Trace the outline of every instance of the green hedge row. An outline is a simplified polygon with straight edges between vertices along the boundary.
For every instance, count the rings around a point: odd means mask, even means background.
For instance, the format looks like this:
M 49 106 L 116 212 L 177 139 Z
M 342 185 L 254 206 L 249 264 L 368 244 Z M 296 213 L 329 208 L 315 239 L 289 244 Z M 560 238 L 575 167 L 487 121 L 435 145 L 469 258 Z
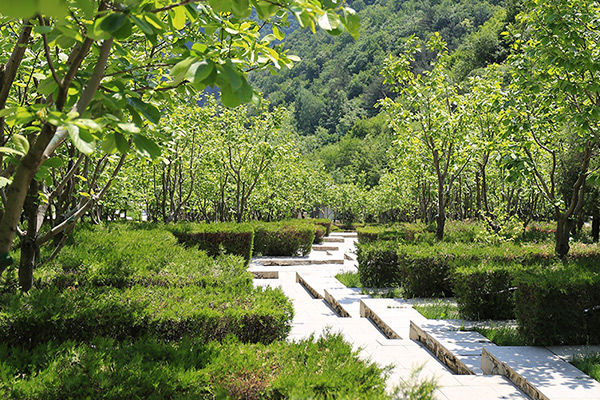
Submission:
M 359 276 L 364 287 L 401 287 L 406 297 L 428 297 L 452 295 L 456 298 L 461 316 L 471 319 L 517 319 L 523 335 L 531 345 L 600 344 L 600 257 L 599 247 L 595 245 L 575 245 L 568 259 L 560 260 L 555 257 L 551 246 L 525 246 L 509 245 L 482 247 L 474 245 L 441 243 L 435 246 L 399 245 L 391 241 L 365 243 L 358 246 Z
M 518 288 L 515 294 L 515 310 L 521 333 L 534 345 L 600 344 L 600 267 L 588 268 L 573 263 L 559 264 L 542 270 L 518 274 L 515 279 L 515 283 Z
M 329 235 L 331 228 L 331 220 L 315 219 L 313 220 L 292 220 L 277 222 L 253 222 L 242 224 L 223 223 L 213 224 L 195 224 L 185 223 L 173 225 L 169 228 L 181 243 L 188 247 L 194 247 L 206 251 L 209 255 L 214 256 L 221 254 L 234 254 L 243 256 L 248 264 L 252 255 L 273 256 L 286 256 L 307 255 L 312 249 L 312 244 L 321 242 L 324 236 Z
M 307 255 L 312 249 L 312 245 L 315 239 L 315 225 L 298 220 L 300 221 L 290 221 L 265 223 L 257 222 L 249 224 L 253 227 L 255 234 L 255 242 L 254 255 L 271 256 L 284 256 Z
M 48 341 L 84 340 L 88 341 L 99 335 L 121 340 L 153 335 L 164 340 L 177 340 L 185 336 L 192 336 L 204 341 L 224 339 L 228 335 L 234 335 L 243 341 L 267 343 L 285 338 L 289 332 L 293 309 L 289 301 L 281 291 L 253 289 L 244 293 L 225 287 L 208 289 L 195 286 L 187 286 L 183 288 L 173 288 L 136 286 L 128 289 L 113 288 L 59 290 L 51 288 L 36 290 L 27 295 L 17 294 L 5 294 L 0 300 L 2 307 L 0 314 L 0 341 L 12 345 L 27 343 L 31 345 Z
M 244 344 L 230 340 L 220 343 L 202 343 L 189 339 L 173 342 L 160 342 L 149 336 L 133 341 L 117 341 L 112 338 L 95 338 L 89 343 L 66 342 L 59 344 L 51 342 L 38 345 L 31 349 L 0 344 L 0 399 L 41 399 L 46 400 L 98 398 L 107 399 L 210 399 L 221 398 L 244 399 L 307 398 L 314 399 L 353 398 L 385 399 L 390 397 L 385 395 L 385 379 L 381 369 L 375 363 L 361 359 L 356 351 L 338 335 L 328 334 L 318 339 L 311 338 L 294 343 L 277 342 L 267 346 L 260 344 Z
M 170 227 L 172 233 L 177 238 L 179 242 L 189 248 L 197 248 L 204 251 L 210 256 L 214 257 L 223 254 L 232 254 L 242 256 L 248 264 L 252 256 L 255 239 L 254 227 L 244 224 L 227 223 L 213 224 L 197 224 L 183 223 L 174 225 Z
M 398 224 L 357 227 L 356 229 L 360 243 L 367 243 L 377 241 L 384 241 L 391 240 L 401 243 L 428 244 L 432 244 L 436 243 L 435 230 L 435 225 L 429 225 L 422 223 L 396 223 Z M 477 237 L 482 235 L 486 231 L 484 226 L 480 222 L 464 221 L 448 221 L 445 229 L 444 242 L 453 243 L 472 243 Z

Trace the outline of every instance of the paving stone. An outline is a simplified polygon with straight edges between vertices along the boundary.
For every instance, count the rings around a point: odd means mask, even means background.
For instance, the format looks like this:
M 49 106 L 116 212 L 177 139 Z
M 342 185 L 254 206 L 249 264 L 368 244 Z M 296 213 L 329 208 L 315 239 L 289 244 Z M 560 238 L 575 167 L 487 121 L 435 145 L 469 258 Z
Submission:
M 324 288 L 324 298 L 338 313 L 341 317 L 351 317 L 360 318 L 360 300 L 370 298 L 370 296 L 363 294 L 360 289 L 352 288 L 346 288 L 345 286 L 341 288 Z
M 562 400 L 581 399 L 600 399 L 600 384 L 546 348 L 521 346 L 498 347 L 484 347 L 482 362 L 482 368 L 485 374 L 497 374 L 505 376 L 534 399 Z
M 593 345 L 591 346 L 550 346 L 546 348 L 558 356 L 562 359 L 566 361 L 571 361 L 575 355 L 597 354 L 600 353 L 600 345 Z

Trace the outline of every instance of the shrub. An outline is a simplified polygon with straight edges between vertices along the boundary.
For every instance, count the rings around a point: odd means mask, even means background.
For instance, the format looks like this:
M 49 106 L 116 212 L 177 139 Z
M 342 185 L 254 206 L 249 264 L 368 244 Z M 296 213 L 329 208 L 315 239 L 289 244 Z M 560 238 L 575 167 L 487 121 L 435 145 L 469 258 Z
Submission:
M 326 219 L 322 218 L 323 219 L 309 219 L 308 221 L 316 225 L 317 225 L 321 226 L 325 228 L 325 236 L 329 236 L 331 232 L 332 228 L 332 222 L 330 219 Z
M 243 257 L 248 265 L 253 253 L 253 247 L 255 239 L 255 235 L 252 227 L 246 224 L 222 223 L 215 224 L 181 224 L 173 225 L 170 229 L 180 243 L 188 247 L 196 247 L 204 251 L 209 255 L 214 257 L 224 253 L 239 255 Z
M 203 288 L 192 286 L 173 288 L 135 286 L 127 289 L 103 288 L 94 290 L 72 289 L 61 292 L 53 288 L 36 290 L 29 294 L 4 295 L 0 300 L 2 307 L 0 314 L 0 341 L 12 344 L 35 344 L 47 341 L 89 340 L 98 335 L 112 337 L 120 340 L 139 337 L 150 334 L 165 340 L 176 340 L 188 335 L 203 340 L 221 340 L 228 335 L 234 335 L 244 342 L 268 342 L 284 339 L 290 331 L 293 312 L 292 305 L 280 290 L 244 289 L 226 287 L 216 288 Z
M 0 346 L 0 397 L 4 399 L 25 399 L 101 398 L 108 399 L 139 398 L 242 398 L 246 399 L 269 398 L 309 398 L 314 399 L 357 398 L 385 399 L 385 374 L 375 363 L 362 359 L 340 335 L 328 333 L 318 339 L 311 338 L 294 343 L 278 342 L 267 346 L 262 344 L 242 344 L 234 340 L 227 340 L 223 343 L 199 343 L 195 340 L 185 339 L 175 342 L 160 342 L 149 336 L 132 342 L 120 342 L 110 338 L 95 338 L 88 344 L 69 341 L 61 344 L 47 343 L 32 348 Z
M 323 239 L 326 235 L 326 233 L 327 229 L 321 225 L 316 224 L 314 225 L 315 229 L 315 232 L 314 237 L 313 244 L 318 244 L 322 243 Z
M 396 287 L 400 286 L 401 280 L 400 272 L 398 266 L 397 243 L 390 241 L 380 241 L 366 244 L 358 243 L 357 248 L 358 272 L 362 286 L 368 288 Z
M 251 285 L 252 276 L 246 270 L 243 260 L 236 256 L 219 256 L 214 259 L 198 249 L 187 249 L 177 245 L 177 240 L 170 232 L 154 225 L 154 229 L 140 228 L 138 224 L 115 224 L 95 226 L 83 226 L 71 234 L 68 244 L 53 262 L 41 269 L 37 269 L 35 274 L 38 287 L 48 286 L 62 289 L 79 286 L 109 286 L 123 288 L 137 285 L 152 286 L 179 287 L 189 285 L 205 286 L 232 285 Z
M 457 301 L 461 315 L 465 318 L 478 320 L 485 319 L 514 319 L 514 290 L 512 283 L 515 272 L 523 267 L 519 264 L 508 264 L 492 262 L 482 262 L 477 264 L 456 268 L 452 274 L 453 291 Z
M 425 297 L 450 296 L 452 292 L 449 261 L 453 259 L 452 255 L 443 253 L 427 256 L 409 251 L 415 246 L 400 246 L 398 250 L 398 271 L 402 288 L 406 297 Z
M 518 288 L 515 295 L 516 315 L 521 332 L 532 345 L 567 345 L 600 344 L 600 278 L 597 267 L 593 270 L 573 263 L 558 263 L 549 267 L 535 271 L 530 271 L 516 275 L 516 284 Z
M 255 233 L 255 241 L 254 254 L 259 254 L 265 256 L 294 256 L 299 254 L 304 256 L 310 253 L 315 236 L 315 225 L 299 221 L 291 221 L 264 223 L 251 223 Z

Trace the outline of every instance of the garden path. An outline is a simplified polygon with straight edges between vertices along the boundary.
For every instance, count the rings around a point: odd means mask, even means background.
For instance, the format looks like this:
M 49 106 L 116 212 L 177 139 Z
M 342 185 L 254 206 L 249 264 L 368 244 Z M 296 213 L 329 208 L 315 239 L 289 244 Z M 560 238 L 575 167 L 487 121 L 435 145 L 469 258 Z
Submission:
M 333 277 L 339 272 L 356 271 L 355 248 L 356 234 L 332 233 L 323 245 L 315 247 L 308 257 L 286 258 L 255 258 L 249 268 L 256 276 L 270 279 L 255 279 L 255 285 L 280 287 L 294 303 L 295 313 L 289 340 L 295 340 L 321 334 L 328 328 L 335 332 L 341 332 L 348 341 L 361 350 L 361 356 L 375 361 L 380 365 L 390 365 L 394 367 L 387 384 L 391 391 L 402 382 L 411 381 L 411 375 L 416 368 L 421 368 L 419 379 L 435 378 L 439 386 L 435 397 L 440 400 L 470 400 L 525 399 L 529 398 L 507 379 L 498 375 L 456 375 L 419 342 L 409 339 L 410 320 L 423 320 L 422 316 L 409 305 L 393 299 L 367 299 L 357 291 L 347 289 Z M 395 307 L 393 331 L 398 333 L 399 339 L 391 339 L 372 322 L 372 318 L 363 318 L 359 315 L 366 312 L 361 300 L 378 309 L 380 314 Z M 334 298 L 339 302 L 338 313 L 324 297 Z M 346 310 L 347 317 L 340 317 L 340 311 L 343 316 Z

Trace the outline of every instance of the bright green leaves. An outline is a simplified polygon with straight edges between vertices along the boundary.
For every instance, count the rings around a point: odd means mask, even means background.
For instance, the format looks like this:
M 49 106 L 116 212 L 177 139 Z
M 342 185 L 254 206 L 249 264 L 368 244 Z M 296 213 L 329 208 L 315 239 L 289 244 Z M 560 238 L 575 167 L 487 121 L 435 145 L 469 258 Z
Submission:
M 210 85 L 215 81 L 216 77 L 216 71 L 214 62 L 210 60 L 202 60 L 191 63 L 188 69 L 185 73 L 185 79 L 192 83 L 196 89 L 201 90 Z
M 353 9 L 346 7 L 344 9 L 344 17 L 342 20 L 343 25 L 350 35 L 356 40 L 358 40 L 360 27 L 360 18 Z
M 132 33 L 132 26 L 131 22 L 129 18 L 126 14 L 122 13 L 112 13 L 102 18 L 102 19 L 99 23 L 99 28 L 104 31 L 108 33 L 117 39 L 127 39 Z

